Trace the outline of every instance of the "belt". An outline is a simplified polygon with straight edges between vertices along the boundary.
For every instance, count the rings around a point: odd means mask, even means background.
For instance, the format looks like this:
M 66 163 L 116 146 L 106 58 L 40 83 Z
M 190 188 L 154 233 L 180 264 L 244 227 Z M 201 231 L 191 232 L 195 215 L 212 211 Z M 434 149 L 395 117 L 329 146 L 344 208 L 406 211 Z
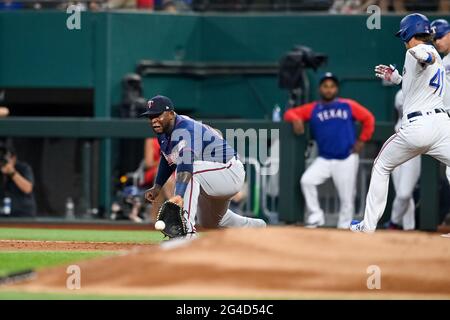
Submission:
M 435 110 L 428 111 L 424 113 L 420 112 L 422 111 L 413 112 L 408 114 L 407 117 L 408 120 L 413 118 L 416 117 L 424 115 L 429 115 L 435 113 L 445 113 L 447 112 L 443 109 L 433 109 Z

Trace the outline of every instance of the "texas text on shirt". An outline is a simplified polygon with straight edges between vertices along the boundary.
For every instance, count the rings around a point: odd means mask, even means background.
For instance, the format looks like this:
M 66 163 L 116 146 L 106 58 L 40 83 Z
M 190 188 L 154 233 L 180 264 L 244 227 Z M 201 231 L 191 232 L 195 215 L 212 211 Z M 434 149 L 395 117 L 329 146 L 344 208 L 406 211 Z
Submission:
M 284 119 L 291 122 L 298 120 L 309 121 L 313 136 L 317 143 L 320 156 L 326 159 L 344 159 L 349 156 L 356 141 L 356 136 L 354 120 L 362 122 L 362 130 L 358 139 L 364 142 L 370 140 L 374 131 L 375 120 L 373 116 L 370 112 L 357 102 L 350 99 L 338 98 L 329 103 L 324 103 L 320 101 L 312 102 L 289 110 L 284 114 Z

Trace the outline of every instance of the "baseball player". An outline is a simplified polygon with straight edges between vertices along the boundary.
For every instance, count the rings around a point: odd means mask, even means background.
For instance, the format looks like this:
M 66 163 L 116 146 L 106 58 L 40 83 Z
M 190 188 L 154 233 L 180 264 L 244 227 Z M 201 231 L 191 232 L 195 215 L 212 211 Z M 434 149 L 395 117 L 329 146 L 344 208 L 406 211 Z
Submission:
M 421 156 L 416 156 L 395 168 L 392 172 L 392 177 L 396 195 L 393 204 L 391 214 L 391 219 L 388 225 L 388 229 L 392 229 L 415 230 L 415 205 L 413 197 L 413 191 L 419 179 L 421 170 Z M 398 113 L 398 120 L 395 126 L 395 130 L 397 133 L 401 126 L 403 114 L 403 101 L 404 99 L 402 90 L 399 90 L 395 97 L 395 107 Z
M 450 25 L 445 19 L 439 19 L 432 22 L 431 26 L 435 33 L 434 36 L 434 42 L 437 50 L 444 55 L 443 62 L 445 70 L 445 77 L 446 81 L 447 89 L 444 95 L 444 104 L 445 108 L 450 116 L 450 88 L 449 90 L 450 82 Z M 450 167 L 447 167 L 446 172 L 447 178 L 450 184 Z
M 360 222 L 353 220 L 350 229 L 356 232 L 374 232 L 386 206 L 390 172 L 399 165 L 421 154 L 427 154 L 450 166 L 450 118 L 444 109 L 443 97 L 446 91 L 445 78 L 445 70 L 442 60 L 434 47 L 430 43 L 433 36 L 428 18 L 422 14 L 414 13 L 403 18 L 400 23 L 400 30 L 395 34 L 404 42 L 407 49 L 402 77 L 394 66 L 378 65 L 375 69 L 376 76 L 397 85 L 401 83 L 404 96 L 402 125 L 400 129 L 385 142 L 374 162 L 371 180 L 367 197 L 364 220 Z
M 154 186 L 147 191 L 145 196 L 148 201 L 153 202 L 159 193 L 162 187 L 173 172 L 176 171 L 175 195 L 168 200 L 184 208 L 184 217 L 187 222 L 188 233 L 195 234 L 196 217 L 200 225 L 207 228 L 230 227 L 266 227 L 264 220 L 240 216 L 229 210 L 230 199 L 241 190 L 245 177 L 245 170 L 234 149 L 213 128 L 182 115 L 175 113 L 172 101 L 164 96 L 154 96 L 148 103 L 148 110 L 140 116 L 148 117 L 153 130 L 157 135 L 162 156 L 160 161 Z
M 304 134 L 304 122 L 308 121 L 318 148 L 319 155 L 303 174 L 300 182 L 307 208 L 306 226 L 311 227 L 323 226 L 324 222 L 324 213 L 320 207 L 318 197 L 317 186 L 325 182 L 328 178 L 332 178 L 340 199 L 340 207 L 338 223 L 338 228 L 347 228 L 354 215 L 354 202 L 356 179 L 359 162 L 359 153 L 367 141 L 372 137 L 375 120 L 373 115 L 365 108 L 354 100 L 338 98 L 339 81 L 336 76 L 329 72 L 320 78 L 319 85 L 319 92 L 321 99 L 289 110 L 283 115 L 286 121 L 292 122 L 295 134 Z M 362 131 L 357 141 L 354 124 L 354 120 L 362 122 Z

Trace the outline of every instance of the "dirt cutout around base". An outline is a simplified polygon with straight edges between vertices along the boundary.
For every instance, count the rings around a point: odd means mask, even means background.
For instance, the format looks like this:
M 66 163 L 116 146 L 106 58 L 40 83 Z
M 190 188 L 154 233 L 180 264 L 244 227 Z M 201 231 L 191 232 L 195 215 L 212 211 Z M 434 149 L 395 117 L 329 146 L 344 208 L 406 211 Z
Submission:
M 177 297 L 270 298 L 437 298 L 450 299 L 450 240 L 437 235 L 417 232 L 378 232 L 372 235 L 325 229 L 314 230 L 292 227 L 271 227 L 273 228 L 248 230 L 240 229 L 216 231 L 198 239 L 170 248 L 159 247 L 140 248 L 118 256 L 102 258 L 79 263 L 81 270 L 81 289 L 76 293 L 149 295 L 159 297 L 173 296 Z M 65 267 L 39 271 L 37 279 L 16 285 L 10 288 L 38 292 L 47 291 L 73 293 L 65 288 L 67 276 Z M 367 285 L 376 286 L 375 273 L 381 271 L 380 278 L 381 289 L 369 290 Z

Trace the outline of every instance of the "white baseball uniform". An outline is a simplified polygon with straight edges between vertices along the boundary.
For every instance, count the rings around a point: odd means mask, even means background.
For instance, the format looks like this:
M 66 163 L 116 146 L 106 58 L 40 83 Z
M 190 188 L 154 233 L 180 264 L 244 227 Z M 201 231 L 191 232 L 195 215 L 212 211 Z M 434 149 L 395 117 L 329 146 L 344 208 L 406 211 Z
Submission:
M 367 141 L 373 136 L 375 118 L 369 111 L 354 100 L 338 98 L 328 102 L 320 101 L 313 102 L 289 110 L 284 114 L 285 121 L 308 121 L 313 135 L 318 147 L 319 155 L 303 174 L 300 182 L 307 208 L 306 225 L 311 227 L 322 226 L 325 222 L 324 213 L 320 206 L 318 197 L 317 186 L 325 182 L 328 178 L 332 178 L 338 193 L 340 204 L 338 228 L 348 228 L 354 214 L 354 202 L 357 172 L 359 163 L 359 155 L 351 152 L 357 138 L 354 125 L 355 120 L 360 121 L 363 127 L 358 140 Z
M 448 86 L 449 84 L 450 86 L 450 53 L 449 53 L 442 59 L 445 70 L 445 76 L 447 87 L 447 89 L 444 95 L 444 102 L 445 108 L 446 110 L 450 110 L 450 90 Z
M 229 209 L 230 199 L 242 189 L 245 179 L 245 172 L 244 167 L 240 160 L 234 157 L 226 163 L 221 163 L 206 161 L 194 161 L 194 167 L 193 176 L 184 196 L 184 203 L 185 217 L 189 223 L 188 226 L 189 231 L 195 231 L 195 222 L 206 228 L 229 227 L 265 227 L 264 221 L 260 219 L 255 219 L 238 215 Z
M 404 230 L 415 230 L 415 205 L 413 197 L 414 188 L 419 179 L 421 170 L 421 157 L 417 156 L 409 160 L 395 168 L 392 173 L 393 184 L 395 189 L 396 195 L 393 204 L 391 215 L 391 221 L 396 224 L 402 225 Z M 398 113 L 398 120 L 395 126 L 395 130 L 397 133 L 401 126 L 403 114 L 403 91 L 399 90 L 395 97 L 395 107 Z
M 402 87 L 404 96 L 403 113 L 401 128 L 386 141 L 374 162 L 371 180 L 367 197 L 365 213 L 363 223 L 363 230 L 369 232 L 375 231 L 377 224 L 385 209 L 386 205 L 390 174 L 396 167 L 421 154 L 427 154 L 450 166 L 450 118 L 444 110 L 443 96 L 446 91 L 444 78 L 446 74 L 442 60 L 434 47 L 426 44 L 421 44 L 407 50 L 403 72 Z M 435 61 L 432 65 L 420 62 L 415 56 L 425 56 L 434 57 Z
M 301 188 L 306 202 L 308 214 L 306 218 L 306 226 L 321 226 L 325 224 L 324 213 L 320 206 L 318 197 L 317 186 L 323 184 L 327 179 L 332 178 L 333 182 L 338 194 L 340 202 L 339 216 L 337 228 L 348 228 L 354 214 L 354 202 L 356 186 L 356 180 L 359 163 L 359 158 L 358 154 L 352 153 L 347 158 L 342 160 L 336 159 L 326 159 L 322 157 L 316 158 L 301 177 Z

